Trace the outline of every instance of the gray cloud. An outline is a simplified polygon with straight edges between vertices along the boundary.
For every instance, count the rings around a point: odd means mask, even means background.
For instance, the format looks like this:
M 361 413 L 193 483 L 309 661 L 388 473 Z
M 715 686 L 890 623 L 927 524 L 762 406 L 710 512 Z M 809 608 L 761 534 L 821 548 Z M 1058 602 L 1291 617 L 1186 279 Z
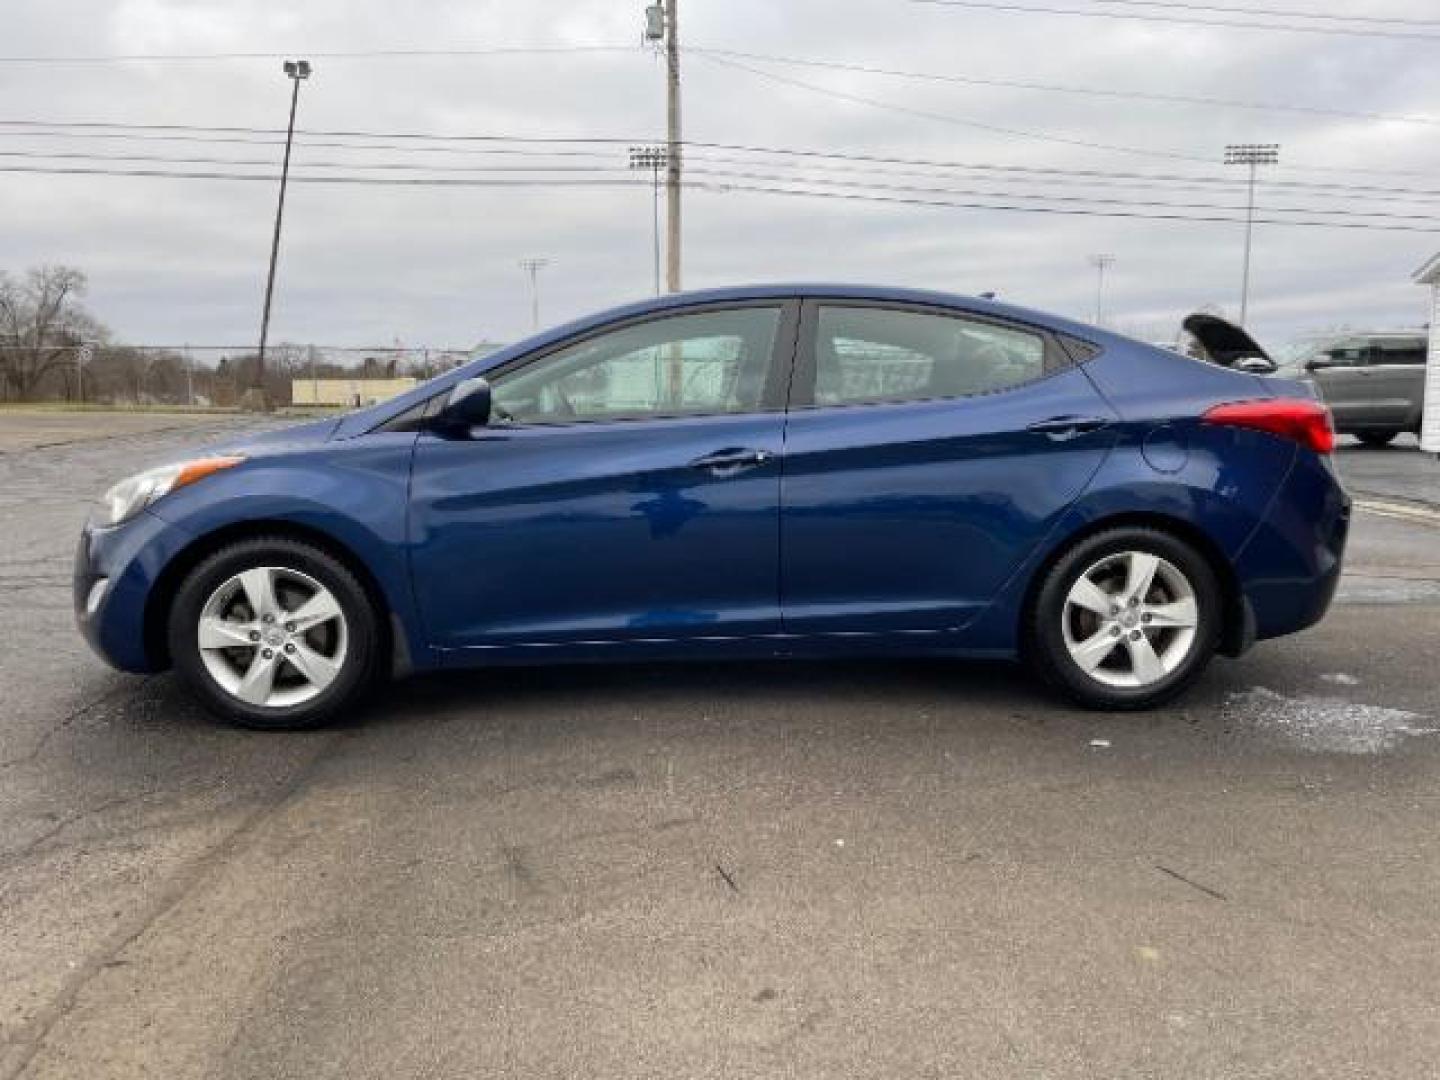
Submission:
M 282 339 L 445 346 L 524 334 L 530 314 L 518 258 L 538 254 L 554 260 L 541 278 L 547 322 L 649 293 L 651 286 L 649 188 L 370 188 L 297 184 L 289 206 L 274 331 Z M 888 0 L 683 0 L 683 37 L 697 45 L 995 78 L 1420 115 L 1440 90 L 1440 73 L 1424 43 L 1217 30 L 937 8 Z M 1236 306 L 1241 227 L 883 205 L 704 190 L 686 193 L 686 273 L 688 286 L 785 279 L 884 281 L 966 291 L 996 290 L 1009 299 L 1088 318 L 1094 299 L 1090 251 L 1114 252 L 1108 306 L 1117 323 L 1143 328 L 1170 326 L 1203 303 Z M 0 174 L 5 267 L 63 260 L 92 274 L 92 307 L 125 339 L 241 343 L 255 335 L 275 191 L 270 183 Z M 637 43 L 643 0 L 538 5 L 450 0 L 403 6 L 377 0 L 215 3 L 211 0 L 11 0 L 4 53 L 290 51 L 619 44 Z M 303 128 L 657 139 L 663 131 L 662 67 L 637 45 L 631 52 L 448 58 L 316 60 L 317 75 L 302 91 Z M 1440 169 L 1434 126 L 935 83 L 765 65 L 791 79 L 979 123 L 1217 160 L 1227 141 L 1281 141 L 1287 166 L 1266 174 L 1277 180 L 1427 188 Z M 781 84 L 692 56 L 685 67 L 686 136 L 697 140 L 1055 168 L 1218 174 L 1217 167 L 1088 149 L 898 114 Z M 1 118 L 277 127 L 283 121 L 288 89 L 274 59 L 131 65 L 0 65 Z M 1440 246 L 1440 235 L 1263 226 L 1257 231 L 1252 321 L 1271 340 L 1334 325 L 1417 324 L 1424 302 L 1408 273 Z M 278 158 L 278 147 L 46 139 L 0 134 L 0 149 Z M 1261 203 L 1435 214 L 1440 201 L 1377 203 L 1266 187 Z M 1124 190 L 1030 185 L 964 174 L 934 179 L 870 177 L 869 182 L 1122 196 Z M 301 148 L 296 167 L 327 160 L 482 163 L 478 156 Z M 1238 202 L 1234 191 L 1154 191 L 1154 199 Z M 1415 175 L 1313 171 L 1298 166 L 1409 171 Z M 1378 4 L 1353 3 L 1346 14 L 1394 13 Z

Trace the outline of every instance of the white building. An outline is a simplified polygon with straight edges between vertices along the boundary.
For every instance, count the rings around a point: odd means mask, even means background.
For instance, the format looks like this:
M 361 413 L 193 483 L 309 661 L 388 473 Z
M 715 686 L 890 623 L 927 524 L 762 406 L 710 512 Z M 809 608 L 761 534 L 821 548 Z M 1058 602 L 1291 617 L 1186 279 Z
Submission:
M 1416 284 L 1428 286 L 1430 291 L 1429 341 L 1420 448 L 1425 452 L 1440 455 L 1440 254 L 1436 254 L 1414 274 Z

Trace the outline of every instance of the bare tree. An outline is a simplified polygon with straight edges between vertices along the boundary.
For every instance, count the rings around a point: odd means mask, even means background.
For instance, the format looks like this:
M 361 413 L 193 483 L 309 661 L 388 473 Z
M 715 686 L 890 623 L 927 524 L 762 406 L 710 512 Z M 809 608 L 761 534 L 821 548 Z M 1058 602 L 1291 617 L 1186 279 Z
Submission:
M 77 269 L 57 265 L 31 268 L 19 282 L 0 272 L 0 372 L 6 397 L 29 401 L 49 374 L 74 356 L 76 347 L 85 340 L 103 338 L 107 331 L 79 304 L 87 285 L 85 275 Z

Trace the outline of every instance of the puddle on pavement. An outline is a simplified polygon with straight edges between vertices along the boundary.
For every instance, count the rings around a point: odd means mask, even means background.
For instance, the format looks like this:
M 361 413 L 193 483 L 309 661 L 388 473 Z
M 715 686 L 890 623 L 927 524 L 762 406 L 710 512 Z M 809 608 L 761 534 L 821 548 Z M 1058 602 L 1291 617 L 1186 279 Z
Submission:
M 1247 730 L 1316 752 L 1355 754 L 1375 754 L 1393 749 L 1407 738 L 1440 733 L 1427 716 L 1409 711 L 1321 696 L 1287 696 L 1260 686 L 1244 691 L 1230 693 L 1222 708 L 1222 718 L 1229 728 Z

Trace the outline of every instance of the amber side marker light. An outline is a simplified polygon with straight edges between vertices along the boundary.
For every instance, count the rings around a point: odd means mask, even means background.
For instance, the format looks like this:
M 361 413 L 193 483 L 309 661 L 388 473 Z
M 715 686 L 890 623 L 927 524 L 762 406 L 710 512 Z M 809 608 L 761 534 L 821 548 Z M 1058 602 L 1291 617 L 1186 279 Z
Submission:
M 221 456 L 185 462 L 169 488 L 173 491 L 186 486 L 222 470 L 228 469 L 243 463 L 246 459 L 241 456 Z

